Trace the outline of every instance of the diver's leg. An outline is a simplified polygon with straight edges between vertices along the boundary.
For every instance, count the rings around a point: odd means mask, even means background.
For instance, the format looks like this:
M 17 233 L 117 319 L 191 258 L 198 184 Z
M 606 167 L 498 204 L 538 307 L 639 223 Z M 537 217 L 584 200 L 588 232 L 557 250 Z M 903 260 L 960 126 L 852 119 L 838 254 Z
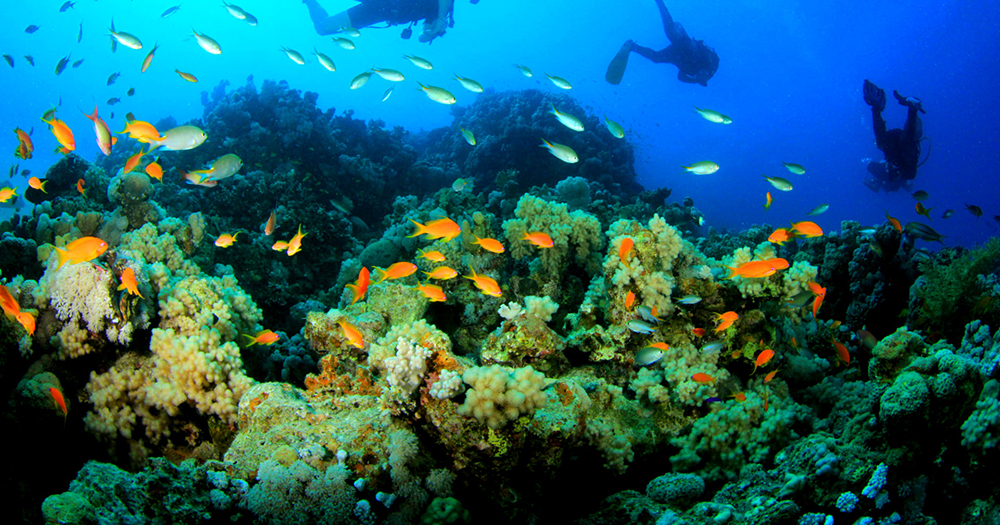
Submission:
M 685 31 L 677 24 L 673 20 L 663 1 L 664 0 L 655 0 L 660 14 L 664 29 L 665 34 L 672 43 L 688 37 Z
M 351 18 L 347 11 L 341 12 L 331 16 L 319 4 L 317 0 L 302 0 L 307 7 L 316 32 L 320 35 L 327 35 L 337 33 L 341 31 L 343 27 L 352 27 Z
M 632 44 L 632 50 L 655 63 L 675 63 L 672 59 L 673 55 L 673 44 L 662 50 L 657 51 L 637 44 Z
M 920 142 L 922 135 L 922 123 L 918 115 L 919 105 L 909 105 L 907 119 L 899 139 L 899 149 L 901 157 L 900 168 L 902 175 L 905 179 L 911 179 L 915 178 L 920 156 Z

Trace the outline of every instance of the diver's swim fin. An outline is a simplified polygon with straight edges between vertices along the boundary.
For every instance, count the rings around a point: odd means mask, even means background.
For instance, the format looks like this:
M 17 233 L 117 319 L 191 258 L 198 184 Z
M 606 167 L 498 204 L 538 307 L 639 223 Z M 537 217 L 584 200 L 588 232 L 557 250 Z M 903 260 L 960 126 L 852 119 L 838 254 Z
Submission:
M 865 78 L 863 89 L 864 99 L 867 104 L 873 107 L 878 107 L 878 111 L 880 112 L 884 110 L 886 102 L 885 94 L 884 90 L 879 87 Z
M 625 72 L 628 60 L 633 44 L 632 40 L 627 40 L 622 46 L 610 63 L 607 69 L 605 78 L 608 83 L 616 85 L 620 83 Z

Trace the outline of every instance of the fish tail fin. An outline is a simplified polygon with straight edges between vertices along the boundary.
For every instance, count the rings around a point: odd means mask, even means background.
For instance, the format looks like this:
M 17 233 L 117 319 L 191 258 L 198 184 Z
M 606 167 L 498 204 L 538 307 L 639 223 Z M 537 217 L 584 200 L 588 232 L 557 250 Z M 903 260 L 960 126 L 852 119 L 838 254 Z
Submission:
M 254 337 L 247 334 L 240 334 L 244 337 L 248 338 L 251 342 L 247 345 L 248 347 L 257 344 L 257 342 L 255 338 Z
M 739 275 L 739 272 L 738 268 L 737 268 L 726 266 L 726 267 L 729 271 L 729 273 L 725 279 L 731 279 Z
M 347 284 L 346 286 L 352 293 L 352 298 L 351 305 L 355 304 L 361 297 L 361 293 L 360 289 L 357 285 L 353 284 Z
M 387 279 L 387 271 L 376 267 L 374 269 L 377 275 L 377 280 L 372 284 L 376 286 Z
M 426 226 L 417 222 L 412 219 L 408 219 L 418 228 L 413 234 L 407 236 L 408 238 L 415 237 L 427 233 Z
M 55 250 L 57 254 L 58 260 L 57 270 L 61 268 L 69 259 L 69 252 L 64 249 L 56 247 Z

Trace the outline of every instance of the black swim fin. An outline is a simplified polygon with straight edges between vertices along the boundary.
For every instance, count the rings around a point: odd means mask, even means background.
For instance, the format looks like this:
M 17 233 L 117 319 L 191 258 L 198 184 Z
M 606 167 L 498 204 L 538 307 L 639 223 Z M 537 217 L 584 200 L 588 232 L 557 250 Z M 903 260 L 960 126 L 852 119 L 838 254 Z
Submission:
M 608 83 L 616 85 L 620 83 L 625 72 L 628 60 L 633 44 L 632 40 L 627 40 L 622 46 L 610 63 L 607 69 L 605 78 Z
M 886 102 L 885 91 L 867 79 L 865 79 L 863 89 L 864 99 L 867 104 L 873 107 L 878 107 L 879 112 L 884 110 Z

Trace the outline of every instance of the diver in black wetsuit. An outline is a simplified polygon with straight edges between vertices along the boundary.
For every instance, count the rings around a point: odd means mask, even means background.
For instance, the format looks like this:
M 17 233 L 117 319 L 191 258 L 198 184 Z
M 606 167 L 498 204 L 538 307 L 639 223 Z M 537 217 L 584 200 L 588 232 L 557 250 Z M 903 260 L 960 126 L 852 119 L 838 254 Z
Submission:
M 904 97 L 894 90 L 894 95 L 900 105 L 908 107 L 907 118 L 903 128 L 887 130 L 886 123 L 881 114 L 885 107 L 886 101 L 885 91 L 866 79 L 863 88 L 865 101 L 872 109 L 876 145 L 884 154 L 885 160 L 868 162 L 867 170 L 873 177 L 865 180 L 866 186 L 873 190 L 896 191 L 909 181 L 915 178 L 919 162 L 922 134 L 922 122 L 917 112 L 925 113 L 921 101 L 913 97 Z
M 718 68 L 719 58 L 715 51 L 701 40 L 694 40 L 686 32 L 681 24 L 674 22 L 663 1 L 655 0 L 660 13 L 666 35 L 670 41 L 670 45 L 658 51 L 635 44 L 632 40 L 627 40 L 609 65 L 605 79 L 612 84 L 619 84 L 625 71 L 629 54 L 634 51 L 656 63 L 669 63 L 678 66 L 678 80 L 688 83 L 696 83 L 707 87 L 707 81 L 713 77 Z
M 329 15 L 319 4 L 317 0 L 302 0 L 307 7 L 316 31 L 321 35 L 328 35 L 340 32 L 349 27 L 361 28 L 384 22 L 390 25 L 408 24 L 400 36 L 405 39 L 410 38 L 412 25 L 420 20 L 424 20 L 423 31 L 419 38 L 420 42 L 432 42 L 434 38 L 444 35 L 447 28 L 454 26 L 453 9 L 453 0 L 359 0 L 360 4 L 340 13 Z M 479 0 L 472 0 L 473 4 Z

